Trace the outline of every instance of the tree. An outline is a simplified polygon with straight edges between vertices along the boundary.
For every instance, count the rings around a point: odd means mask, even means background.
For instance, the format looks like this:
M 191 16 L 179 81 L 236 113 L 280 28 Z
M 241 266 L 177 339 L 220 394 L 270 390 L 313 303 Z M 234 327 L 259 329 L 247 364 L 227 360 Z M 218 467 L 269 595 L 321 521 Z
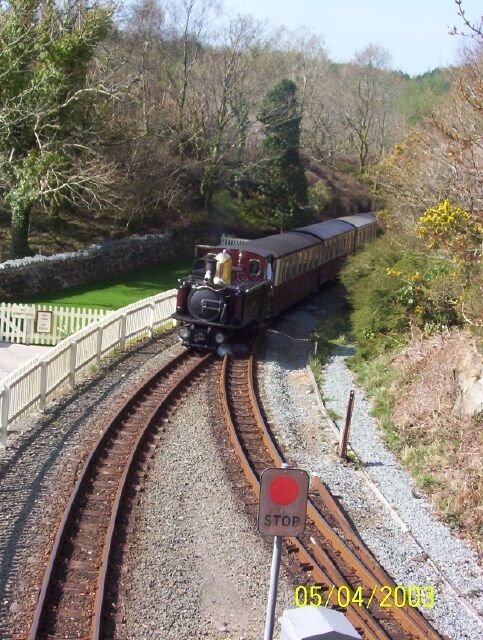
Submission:
M 228 167 L 235 167 L 238 174 L 243 164 L 244 153 L 250 126 L 249 115 L 253 104 L 251 79 L 255 65 L 261 54 L 263 46 L 261 26 L 251 18 L 237 16 L 230 19 L 223 30 L 223 35 L 218 48 L 205 51 L 201 57 L 201 73 L 197 80 L 200 93 L 199 100 L 204 117 L 199 142 L 202 147 L 203 173 L 200 185 L 200 190 L 206 206 L 210 205 L 216 181 L 223 172 L 226 176 Z
M 259 115 L 259 120 L 264 126 L 265 137 L 263 142 L 264 158 L 264 168 L 262 174 L 263 183 L 258 192 L 258 203 L 261 207 L 264 217 L 282 230 L 290 224 L 296 224 L 302 220 L 304 208 L 308 204 L 307 183 L 299 152 L 301 119 L 297 95 L 297 88 L 294 82 L 284 79 L 268 92 Z
M 359 162 L 359 170 L 361 174 L 365 172 L 367 163 L 370 156 L 381 158 L 387 150 L 388 144 L 387 134 L 388 130 L 388 120 L 391 110 L 392 90 L 389 76 L 386 71 L 389 57 L 388 52 L 374 45 L 369 45 L 355 56 L 354 63 L 348 68 L 345 79 L 346 89 L 345 123 L 349 131 L 351 144 L 357 153 Z
M 11 217 L 11 257 L 20 257 L 29 253 L 28 240 L 30 217 L 33 207 L 42 206 L 46 212 L 54 213 L 65 204 L 90 206 L 101 202 L 112 178 L 111 168 L 104 163 L 99 151 L 99 113 L 111 95 L 104 81 L 94 79 L 91 69 L 97 45 L 105 39 L 111 26 L 111 13 L 102 7 L 75 11 L 61 7 L 52 0 L 10 0 L 0 11 L 0 188 Z

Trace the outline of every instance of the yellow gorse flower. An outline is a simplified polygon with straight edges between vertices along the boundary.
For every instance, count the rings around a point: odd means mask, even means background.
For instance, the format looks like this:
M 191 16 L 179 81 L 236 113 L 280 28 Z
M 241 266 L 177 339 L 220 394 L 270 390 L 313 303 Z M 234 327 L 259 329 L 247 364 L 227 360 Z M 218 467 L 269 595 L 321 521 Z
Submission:
M 436 208 L 430 208 L 426 210 L 417 225 L 417 230 L 420 237 L 425 238 L 429 236 L 450 234 L 460 231 L 470 223 L 472 219 L 470 213 L 462 208 L 453 206 L 450 201 L 447 199 Z

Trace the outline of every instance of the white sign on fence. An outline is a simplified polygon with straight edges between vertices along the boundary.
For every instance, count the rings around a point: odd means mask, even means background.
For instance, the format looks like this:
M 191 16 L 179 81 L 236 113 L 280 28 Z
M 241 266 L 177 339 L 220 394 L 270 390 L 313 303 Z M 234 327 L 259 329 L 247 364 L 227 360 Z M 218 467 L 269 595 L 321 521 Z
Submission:
M 36 333 L 51 334 L 52 326 L 52 311 L 37 311 L 36 318 Z
M 33 319 L 35 316 L 35 307 L 21 306 L 17 307 L 13 306 L 12 309 L 12 318 Z

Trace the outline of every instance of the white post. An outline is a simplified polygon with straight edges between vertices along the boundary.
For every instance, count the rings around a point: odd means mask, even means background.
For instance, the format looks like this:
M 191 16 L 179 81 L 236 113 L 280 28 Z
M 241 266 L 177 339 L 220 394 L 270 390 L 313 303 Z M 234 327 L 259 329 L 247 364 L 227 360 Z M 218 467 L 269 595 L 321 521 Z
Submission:
M 99 326 L 98 328 L 97 339 L 97 354 L 96 358 L 97 366 L 100 367 L 102 351 L 103 326 Z
M 75 384 L 76 361 L 77 351 L 77 342 L 72 342 L 70 350 L 70 361 L 69 384 L 72 390 Z
M 44 410 L 46 406 L 47 384 L 47 362 L 43 360 L 40 364 L 41 375 L 40 378 L 40 410 Z
M 8 418 L 9 414 L 11 390 L 9 385 L 5 385 L 2 392 L 2 407 L 0 419 L 0 446 L 6 448 L 7 436 Z
M 149 332 L 148 330 L 149 338 L 153 336 L 154 323 L 155 315 L 155 303 L 150 303 L 150 307 L 151 311 L 150 317 Z
M 30 345 L 32 341 L 33 335 L 33 329 L 34 319 L 30 318 L 31 317 L 26 317 L 24 321 L 24 344 L 26 345 Z
M 123 314 L 121 318 L 120 342 L 120 350 L 123 351 L 125 350 L 126 340 L 127 314 Z

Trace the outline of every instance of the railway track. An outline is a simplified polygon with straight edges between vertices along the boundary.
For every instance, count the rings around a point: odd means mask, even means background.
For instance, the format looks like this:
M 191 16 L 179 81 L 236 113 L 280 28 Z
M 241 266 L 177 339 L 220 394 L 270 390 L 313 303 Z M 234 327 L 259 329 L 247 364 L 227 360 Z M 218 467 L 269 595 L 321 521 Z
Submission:
M 109 421 L 106 428 L 86 460 L 63 516 L 44 576 L 38 603 L 28 640 L 89 639 L 111 638 L 116 618 L 116 588 L 111 577 L 120 575 L 120 548 L 126 514 L 132 506 L 138 483 L 143 473 L 143 466 L 161 431 L 163 419 L 183 392 L 212 358 L 212 354 L 202 356 L 190 351 L 185 351 L 148 379 L 144 381 Z
M 354 531 L 328 490 L 320 481 L 315 481 L 307 509 L 308 521 L 305 533 L 298 538 L 285 538 L 287 552 L 295 558 L 314 586 L 318 586 L 324 595 L 323 602 L 340 609 L 337 594 L 341 586 L 346 587 L 349 594 L 361 593 L 363 603 L 370 603 L 370 607 L 351 602 L 346 610 L 347 617 L 364 639 L 371 640 L 441 640 L 440 636 L 418 610 L 407 606 L 399 607 L 381 588 L 393 589 L 396 585 L 390 576 L 382 569 Z M 271 466 L 280 467 L 284 460 L 266 425 L 257 401 L 254 385 L 254 360 L 252 356 L 239 360 L 224 359 L 220 384 L 220 391 L 231 442 L 240 461 L 245 475 L 257 498 L 259 494 L 259 478 L 264 469 Z

